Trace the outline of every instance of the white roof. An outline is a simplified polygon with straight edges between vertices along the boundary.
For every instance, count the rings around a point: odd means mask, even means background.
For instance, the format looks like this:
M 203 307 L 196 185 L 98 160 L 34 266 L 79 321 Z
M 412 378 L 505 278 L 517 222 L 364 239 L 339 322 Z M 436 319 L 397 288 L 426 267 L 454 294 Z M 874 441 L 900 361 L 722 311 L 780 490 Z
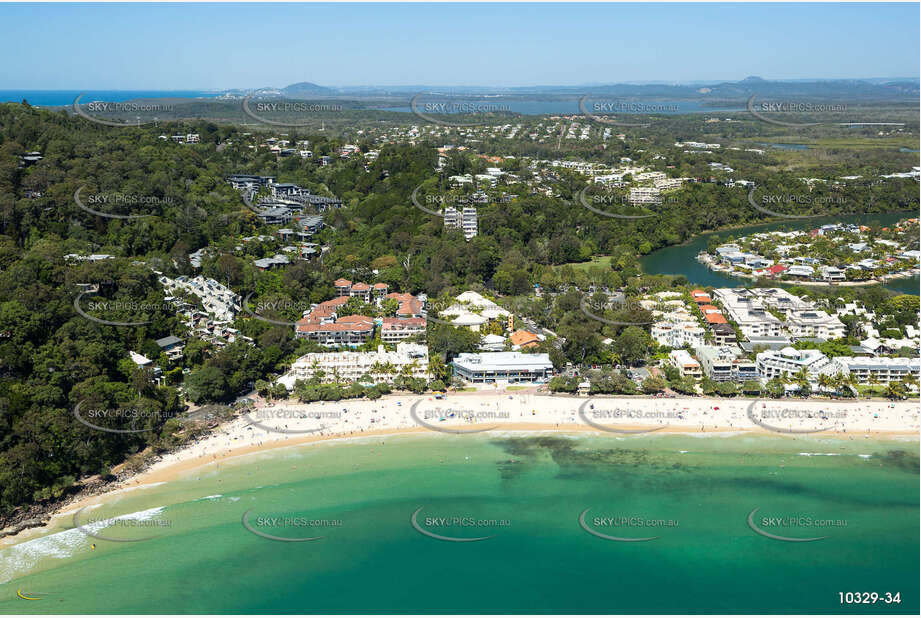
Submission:
M 466 313 L 458 316 L 458 317 L 451 321 L 452 324 L 462 326 L 482 325 L 488 321 L 487 318 L 471 313 Z

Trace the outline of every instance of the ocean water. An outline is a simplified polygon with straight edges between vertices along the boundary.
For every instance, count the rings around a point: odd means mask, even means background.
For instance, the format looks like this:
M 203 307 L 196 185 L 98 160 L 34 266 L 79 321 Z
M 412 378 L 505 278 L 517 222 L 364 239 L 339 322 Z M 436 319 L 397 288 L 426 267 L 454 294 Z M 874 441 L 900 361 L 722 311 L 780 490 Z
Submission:
M 96 90 L 0 90 L 0 102 L 9 102 L 18 103 L 26 99 L 31 105 L 42 106 L 63 106 L 72 105 L 77 96 L 84 94 L 81 103 L 93 101 L 121 102 L 139 99 L 162 98 L 210 98 L 216 96 L 220 93 L 211 92 L 179 90 L 175 91 L 164 91 Z
M 136 543 L 92 538 L 68 524 L 54 534 L 0 551 L 0 613 L 918 613 L 918 443 L 814 438 L 727 436 L 580 436 L 510 433 L 471 436 L 413 435 L 311 445 L 244 457 L 200 469 L 169 483 L 122 493 L 104 506 L 78 514 L 79 526 L 107 539 L 154 538 Z M 838 592 L 900 593 L 901 604 L 840 605 Z M 756 533 L 747 523 L 751 511 L 755 528 L 786 539 L 826 537 L 812 542 L 781 541 Z M 273 541 L 256 533 L 288 538 L 323 538 L 298 542 Z

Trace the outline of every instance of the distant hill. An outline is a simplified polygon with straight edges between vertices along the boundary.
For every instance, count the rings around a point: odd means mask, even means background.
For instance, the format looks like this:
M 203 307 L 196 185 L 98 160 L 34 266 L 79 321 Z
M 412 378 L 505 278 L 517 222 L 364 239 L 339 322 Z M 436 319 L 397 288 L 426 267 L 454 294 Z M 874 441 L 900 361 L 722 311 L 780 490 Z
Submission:
M 325 87 L 309 82 L 300 82 L 286 86 L 281 91 L 282 95 L 293 98 L 298 98 L 306 96 L 330 96 L 338 94 L 338 90 L 331 88 Z
M 280 89 L 262 88 L 254 92 L 238 89 L 226 91 L 228 95 L 243 96 L 250 94 L 267 97 L 307 98 L 318 97 L 347 97 L 359 100 L 383 97 L 408 97 L 420 93 L 481 96 L 499 96 L 518 99 L 553 98 L 571 98 L 586 94 L 625 97 L 640 99 L 676 99 L 709 102 L 745 100 L 752 95 L 817 100 L 892 101 L 915 100 L 919 95 L 919 80 L 914 78 L 827 79 L 768 80 L 755 76 L 749 76 L 739 81 L 699 81 L 684 83 L 597 83 L 574 86 L 545 85 L 500 87 L 407 85 L 397 86 L 349 86 L 337 88 L 326 87 L 309 82 L 299 82 Z

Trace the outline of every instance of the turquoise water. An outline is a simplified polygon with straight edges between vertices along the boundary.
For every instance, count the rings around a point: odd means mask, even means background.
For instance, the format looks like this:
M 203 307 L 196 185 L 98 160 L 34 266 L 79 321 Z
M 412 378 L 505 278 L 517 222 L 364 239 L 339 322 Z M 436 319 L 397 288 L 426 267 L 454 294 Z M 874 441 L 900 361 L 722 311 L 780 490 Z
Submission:
M 875 227 L 890 225 L 909 216 L 918 216 L 910 213 L 887 213 L 883 214 L 844 215 L 769 223 L 742 227 L 713 234 L 701 234 L 685 244 L 671 246 L 655 251 L 640 259 L 641 269 L 650 274 L 684 275 L 691 284 L 718 287 L 751 285 L 753 280 L 747 278 L 735 277 L 725 273 L 712 271 L 696 260 L 697 253 L 707 249 L 709 238 L 716 235 L 725 240 L 731 235 L 736 238 L 758 232 L 766 232 L 784 229 L 795 230 L 811 229 L 829 223 L 856 223 Z M 887 283 L 884 287 L 900 293 L 919 295 L 919 277 L 894 280 Z
M 124 494 L 105 508 L 105 517 L 165 506 L 156 517 L 172 525 L 153 532 L 160 537 L 130 544 L 95 539 L 95 551 L 80 530 L 68 530 L 0 553 L 0 589 L 0 613 L 81 613 L 809 613 L 868 612 L 867 607 L 839 606 L 838 591 L 901 592 L 901 605 L 873 606 L 873 613 L 918 613 L 918 444 L 778 437 L 711 436 L 577 437 L 511 434 L 479 436 L 408 436 L 286 449 L 195 472 L 168 484 Z M 809 516 L 846 523 L 833 527 L 775 526 L 761 516 Z M 746 519 L 758 507 L 757 525 L 774 534 L 792 537 L 828 536 L 816 542 L 782 542 L 754 533 Z M 247 531 L 240 521 L 247 510 L 254 530 L 287 538 L 325 537 L 315 541 L 278 543 Z M 456 538 L 492 537 L 478 542 L 449 542 L 416 531 L 409 519 L 421 507 L 417 522 L 424 531 Z M 578 517 L 586 508 L 588 528 L 618 538 L 657 538 L 641 542 L 610 541 L 582 529 Z M 267 522 L 260 517 L 315 518 L 314 526 Z M 427 518 L 471 517 L 474 525 L 447 527 Z M 139 538 L 140 531 L 111 527 L 104 534 L 119 538 Z M 639 518 L 612 527 L 594 517 Z M 16 599 L 17 589 L 39 601 Z

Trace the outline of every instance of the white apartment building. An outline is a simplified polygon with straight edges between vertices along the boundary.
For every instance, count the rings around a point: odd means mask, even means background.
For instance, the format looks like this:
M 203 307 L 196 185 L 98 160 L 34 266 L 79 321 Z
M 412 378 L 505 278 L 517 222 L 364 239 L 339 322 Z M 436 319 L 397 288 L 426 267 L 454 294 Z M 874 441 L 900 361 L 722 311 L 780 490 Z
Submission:
M 690 377 L 696 379 L 700 378 L 702 375 L 700 363 L 695 359 L 685 350 L 673 350 L 669 355 L 670 362 L 678 369 L 682 377 Z
M 658 188 L 650 187 L 634 187 L 630 189 L 628 200 L 633 204 L 657 204 L 661 202 L 660 192 Z
M 287 377 L 292 385 L 295 380 L 308 380 L 319 373 L 324 380 L 332 380 L 337 374 L 340 380 L 353 381 L 366 374 L 376 382 L 391 382 L 402 374 L 416 378 L 431 379 L 428 367 L 428 349 L 425 344 L 398 343 L 395 351 L 387 351 L 381 345 L 376 352 L 324 352 L 308 353 L 295 361 Z
M 449 206 L 444 209 L 444 227 L 447 229 L 461 229 L 467 241 L 478 235 L 478 217 L 476 208 L 468 206 L 463 208 L 460 213 L 454 206 Z
M 232 321 L 241 309 L 241 299 L 236 293 L 214 280 L 200 276 L 189 278 L 183 275 L 173 279 L 160 275 L 159 280 L 168 294 L 173 295 L 180 290 L 197 296 L 201 301 L 204 312 L 212 316 L 219 321 Z M 167 296 L 166 301 L 172 300 L 172 296 Z
M 900 357 L 896 358 L 880 357 L 836 357 L 835 361 L 839 364 L 849 373 L 856 378 L 857 382 L 862 385 L 868 385 L 872 382 L 883 385 L 909 378 L 918 379 L 921 372 L 921 359 Z
M 674 321 L 656 322 L 651 329 L 651 336 L 658 344 L 674 348 L 681 348 L 687 345 L 694 348 L 704 344 L 706 330 L 695 321 Z
M 663 178 L 654 181 L 654 187 L 661 191 L 681 188 L 686 180 L 685 178 Z
M 478 217 L 476 209 L 468 206 L 463 208 L 461 225 L 466 241 L 478 235 Z
M 821 374 L 835 375 L 841 371 L 841 367 L 819 350 L 808 349 L 804 350 L 797 350 L 791 347 L 787 347 L 777 351 L 765 351 L 756 355 L 756 362 L 759 373 L 764 380 L 769 380 L 795 374 L 804 368 L 810 378 L 814 378 Z
M 832 316 L 821 310 L 809 310 L 805 311 L 795 311 L 788 314 L 785 326 L 790 335 L 795 338 L 821 338 L 827 340 L 843 338 L 846 334 L 846 326 L 836 316 Z
M 782 325 L 781 321 L 767 310 L 759 298 L 751 291 L 744 288 L 719 288 L 713 291 L 714 298 L 719 300 L 723 305 L 729 317 L 738 324 L 741 331 L 746 337 L 771 337 L 780 336 Z

